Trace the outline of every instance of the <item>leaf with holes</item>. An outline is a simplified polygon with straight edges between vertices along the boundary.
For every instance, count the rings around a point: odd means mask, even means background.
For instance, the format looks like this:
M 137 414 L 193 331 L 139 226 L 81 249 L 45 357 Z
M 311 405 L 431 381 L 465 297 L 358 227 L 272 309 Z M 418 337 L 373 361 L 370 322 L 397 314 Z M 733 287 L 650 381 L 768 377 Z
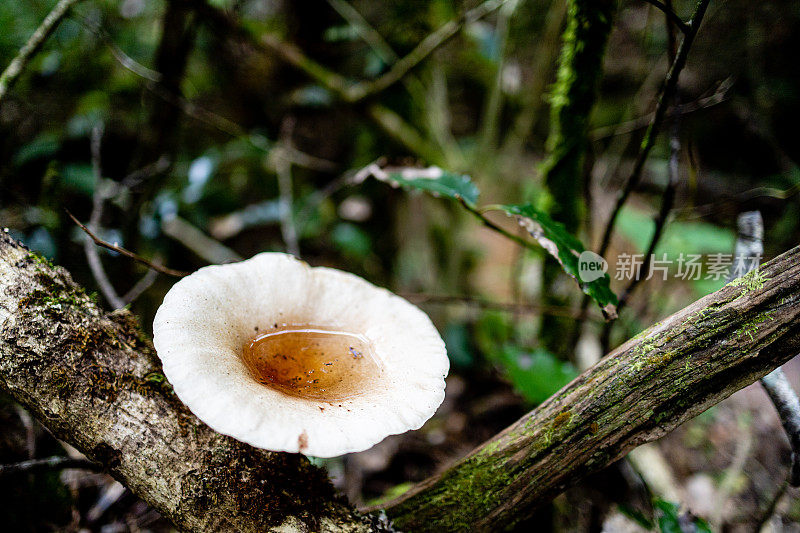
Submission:
M 610 288 L 610 279 L 607 273 L 607 263 L 599 256 L 585 249 L 582 243 L 568 232 L 563 225 L 551 219 L 548 215 L 529 204 L 497 206 L 499 209 L 516 218 L 518 223 L 551 255 L 558 261 L 565 272 L 576 280 L 584 292 L 597 302 L 607 319 L 616 318 L 617 297 Z

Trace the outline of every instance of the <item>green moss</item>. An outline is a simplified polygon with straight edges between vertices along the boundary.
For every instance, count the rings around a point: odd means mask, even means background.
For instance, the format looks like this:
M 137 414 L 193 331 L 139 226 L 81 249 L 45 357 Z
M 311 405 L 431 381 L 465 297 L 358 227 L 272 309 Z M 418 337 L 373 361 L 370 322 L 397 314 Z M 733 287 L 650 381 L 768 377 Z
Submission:
M 736 330 L 735 335 L 737 338 L 747 334 L 751 341 L 755 339 L 755 335 L 765 322 L 774 320 L 773 313 L 774 312 L 770 311 L 755 317 L 744 323 Z
M 727 285 L 731 286 L 742 287 L 742 291 L 736 299 L 740 298 L 754 291 L 761 290 L 770 278 L 766 278 L 762 271 L 758 270 L 753 270 L 742 276 L 733 280 Z
M 35 263 L 43 267 L 46 267 L 52 270 L 56 268 L 54 264 L 48 259 L 44 257 L 33 251 L 29 251 L 28 254 L 29 259 Z
M 392 487 L 381 496 L 366 502 L 366 507 L 373 507 L 382 505 L 395 499 L 404 494 L 414 486 L 414 482 L 405 482 Z

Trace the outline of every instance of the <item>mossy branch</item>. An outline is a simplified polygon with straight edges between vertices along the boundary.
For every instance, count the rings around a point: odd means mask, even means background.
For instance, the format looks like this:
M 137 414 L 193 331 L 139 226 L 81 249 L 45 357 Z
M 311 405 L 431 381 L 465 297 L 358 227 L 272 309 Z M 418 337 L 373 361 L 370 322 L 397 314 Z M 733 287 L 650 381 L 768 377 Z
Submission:
M 557 78 L 549 97 L 551 106 L 550 130 L 547 142 L 548 156 L 542 168 L 543 179 L 553 198 L 553 217 L 564 224 L 570 232 L 576 232 L 580 219 L 580 205 L 582 194 L 583 159 L 588 143 L 588 131 L 589 117 L 594 105 L 601 76 L 606 45 L 612 28 L 612 21 L 616 7 L 616 0 L 569 0 L 567 10 L 567 24 L 563 37 L 563 42 Z
M 780 256 L 745 277 L 700 300 L 628 341 L 527 415 L 444 472 L 426 480 L 385 507 L 398 529 L 414 531 L 488 531 L 526 519 L 536 507 L 546 502 L 579 479 L 619 459 L 636 446 L 658 438 L 784 363 L 800 350 L 800 246 Z
M 281 531 L 374 531 L 378 527 L 367 517 L 358 516 L 347 503 L 337 497 L 325 473 L 297 454 L 273 453 L 257 449 L 212 431 L 189 412 L 171 391 L 149 340 L 143 335 L 134 317 L 125 309 L 106 314 L 63 270 L 49 264 L 0 231 L 0 390 L 5 391 L 41 421 L 55 436 L 70 443 L 166 516 L 182 531 L 270 531 L 282 526 Z

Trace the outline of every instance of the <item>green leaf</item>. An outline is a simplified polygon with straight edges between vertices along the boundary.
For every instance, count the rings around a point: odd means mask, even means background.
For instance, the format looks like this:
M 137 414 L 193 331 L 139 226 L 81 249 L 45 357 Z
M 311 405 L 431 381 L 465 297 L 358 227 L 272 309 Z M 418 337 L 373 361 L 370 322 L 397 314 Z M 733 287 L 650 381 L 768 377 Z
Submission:
M 463 323 L 451 323 L 445 329 L 443 336 L 450 361 L 456 367 L 463 368 L 467 368 L 473 365 L 474 359 L 470 345 L 470 334 L 467 326 Z
M 21 166 L 33 160 L 40 159 L 50 158 L 57 152 L 60 147 L 60 139 L 55 133 L 43 133 L 38 136 L 31 142 L 21 147 L 14 156 L 13 162 L 15 166 Z
M 563 225 L 554 221 L 547 215 L 529 204 L 497 206 L 496 208 L 516 217 L 521 226 L 528 230 L 540 245 L 558 260 L 565 272 L 577 280 L 582 290 L 597 302 L 607 318 L 616 318 L 617 297 L 610 288 L 610 278 L 606 272 L 608 267 L 600 257 L 588 252 L 590 260 L 599 260 L 605 267 L 602 271 L 584 272 L 584 277 L 579 267 L 582 252 L 587 252 L 581 242 L 567 232 Z M 419 168 L 381 169 L 374 163 L 360 171 L 356 179 L 363 179 L 369 175 L 395 186 L 401 186 L 412 189 L 425 191 L 434 195 L 461 201 L 475 214 L 482 216 L 476 205 L 480 191 L 468 176 L 446 171 L 438 167 Z
M 477 187 L 471 180 L 469 176 L 446 171 L 436 167 L 430 167 L 425 169 L 410 168 L 379 174 L 375 174 L 378 179 L 397 185 L 430 193 L 434 195 L 456 200 L 462 200 L 470 205 L 474 206 L 479 196 L 479 191 Z
M 516 217 L 519 224 L 551 255 L 560 263 L 564 271 L 576 280 L 584 292 L 596 301 L 608 318 L 616 318 L 617 297 L 610 288 L 610 278 L 606 272 L 594 271 L 581 271 L 580 264 L 581 255 L 585 252 L 584 258 L 602 260 L 599 256 L 587 251 L 581 242 L 567 231 L 563 225 L 551 219 L 548 215 L 529 204 L 497 206 L 508 214 Z
M 344 254 L 354 258 L 363 259 L 369 254 L 372 248 L 372 242 L 369 235 L 356 225 L 344 222 L 337 225 L 333 230 L 331 237 L 335 246 L 343 252 Z
M 578 375 L 574 367 L 568 363 L 561 361 L 554 355 L 543 349 L 539 349 L 529 352 L 514 346 L 506 346 L 489 356 L 501 364 L 514 387 L 523 397 L 534 404 L 539 404 L 554 394 Z
M 663 533 L 682 533 L 687 530 L 687 526 L 694 526 L 689 529 L 699 533 L 711 533 L 711 529 L 708 523 L 690 513 L 681 514 L 679 505 L 675 503 L 659 499 L 654 501 L 654 507 L 658 510 L 659 514 L 658 520 L 659 530 Z

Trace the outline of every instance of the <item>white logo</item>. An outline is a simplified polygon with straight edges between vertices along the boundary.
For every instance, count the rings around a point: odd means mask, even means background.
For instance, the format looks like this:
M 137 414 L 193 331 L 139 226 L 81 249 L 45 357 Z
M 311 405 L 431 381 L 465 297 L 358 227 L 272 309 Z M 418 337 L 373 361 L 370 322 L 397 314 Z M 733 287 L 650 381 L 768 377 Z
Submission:
M 608 263 L 600 255 L 588 250 L 581 253 L 578 259 L 578 270 L 580 281 L 587 283 L 594 281 L 604 276 L 608 269 Z

